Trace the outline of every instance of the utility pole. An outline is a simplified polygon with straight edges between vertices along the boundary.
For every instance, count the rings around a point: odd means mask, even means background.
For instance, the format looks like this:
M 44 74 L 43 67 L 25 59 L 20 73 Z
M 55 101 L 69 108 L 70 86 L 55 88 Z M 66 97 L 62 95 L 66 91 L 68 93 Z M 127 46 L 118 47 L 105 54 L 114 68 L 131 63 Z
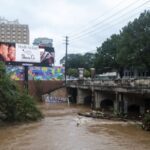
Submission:
M 65 59 L 65 86 L 67 83 L 67 59 L 68 53 L 67 55 L 68 51 L 67 53 L 68 49 L 68 43 L 69 45 L 68 40 L 68 36 L 66 36 L 65 39 L 66 50 Z

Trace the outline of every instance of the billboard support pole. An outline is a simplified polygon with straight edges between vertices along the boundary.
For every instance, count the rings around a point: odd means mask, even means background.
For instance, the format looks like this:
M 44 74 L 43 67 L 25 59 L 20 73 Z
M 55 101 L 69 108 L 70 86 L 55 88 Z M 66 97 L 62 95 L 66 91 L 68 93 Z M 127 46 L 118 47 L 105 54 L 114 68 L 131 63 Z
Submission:
M 28 93 L 28 66 L 24 66 L 24 87 L 27 93 Z

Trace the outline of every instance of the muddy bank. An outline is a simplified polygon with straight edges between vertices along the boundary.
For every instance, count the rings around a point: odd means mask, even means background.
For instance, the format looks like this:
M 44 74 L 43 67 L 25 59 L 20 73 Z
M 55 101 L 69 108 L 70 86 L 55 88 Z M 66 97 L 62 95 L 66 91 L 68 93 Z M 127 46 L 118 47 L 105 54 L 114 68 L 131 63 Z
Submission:
M 122 115 L 116 115 L 112 113 L 114 112 L 108 112 L 94 111 L 90 111 L 88 112 L 78 112 L 78 115 L 81 116 L 94 118 L 101 119 L 105 119 L 117 121 L 129 121 L 127 120 L 137 121 L 141 122 L 142 120 L 143 119 L 136 116 L 122 116 L 124 115 L 120 116 Z

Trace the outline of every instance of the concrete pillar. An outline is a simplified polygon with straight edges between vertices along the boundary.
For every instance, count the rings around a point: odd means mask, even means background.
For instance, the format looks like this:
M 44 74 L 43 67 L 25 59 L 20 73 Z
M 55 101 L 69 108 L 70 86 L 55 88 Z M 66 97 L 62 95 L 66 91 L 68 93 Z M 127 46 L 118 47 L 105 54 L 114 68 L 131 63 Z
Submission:
M 94 94 L 95 99 L 94 100 L 94 105 L 95 103 L 94 108 L 96 109 L 100 109 L 101 100 L 102 102 L 103 100 L 108 98 L 107 95 L 106 95 L 99 91 L 95 91 Z
M 116 93 L 116 98 L 114 102 L 114 113 L 123 113 L 124 114 L 125 112 L 125 115 L 128 111 L 128 102 L 126 98 L 125 100 L 125 95 L 124 97 L 123 93 Z
M 125 98 L 123 101 L 124 101 L 124 112 L 122 113 L 127 114 L 128 112 L 128 102 Z
M 84 77 L 84 68 L 78 68 L 79 75 L 79 79 L 83 79 Z
M 138 71 L 136 70 L 134 70 L 134 76 L 135 78 L 138 77 Z
M 77 104 L 84 104 L 84 97 L 83 90 L 79 89 L 77 89 Z
M 79 89 L 78 87 L 77 92 L 77 104 L 84 104 L 85 98 L 90 95 L 89 92 L 89 90 L 87 90 Z
M 95 93 L 93 88 L 92 90 L 92 98 L 91 105 L 91 109 L 94 109 L 95 105 Z
M 145 112 L 145 108 L 142 104 L 142 106 L 140 106 L 140 114 L 144 114 Z
M 120 113 L 122 113 L 123 115 L 124 111 L 124 97 L 123 93 L 120 93 L 119 96 L 120 108 Z
M 91 79 L 93 80 L 95 76 L 95 68 L 90 68 L 91 74 Z
M 94 94 L 95 92 L 95 104 L 94 102 L 95 105 L 95 109 L 99 109 L 100 107 L 100 99 L 99 92 L 95 91 Z
M 116 95 L 114 102 L 114 113 L 119 113 L 119 94 L 117 92 Z

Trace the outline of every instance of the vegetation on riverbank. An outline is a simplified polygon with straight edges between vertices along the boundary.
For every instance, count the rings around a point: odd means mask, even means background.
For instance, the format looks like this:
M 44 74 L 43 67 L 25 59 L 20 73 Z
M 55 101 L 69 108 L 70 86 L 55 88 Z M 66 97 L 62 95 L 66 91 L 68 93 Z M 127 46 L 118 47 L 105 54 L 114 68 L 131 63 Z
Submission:
M 147 131 L 150 131 L 150 112 L 149 110 L 145 113 L 143 117 L 136 118 L 138 117 L 134 116 L 131 117 L 130 115 L 129 118 L 126 114 L 125 116 L 123 115 L 117 115 L 110 112 L 108 113 L 100 111 L 94 111 L 94 110 L 90 112 L 85 112 L 83 113 L 79 112 L 78 115 L 86 117 L 90 117 L 100 119 L 106 119 L 116 121 L 126 121 L 130 120 L 135 121 L 140 121 L 140 127 L 141 125 L 143 129 Z
M 28 95 L 26 91 L 20 91 L 18 87 L 15 82 L 16 81 L 11 80 L 9 75 L 6 74 L 5 66 L 4 63 L 0 62 L 0 120 L 5 121 L 11 122 L 20 121 L 32 121 L 40 119 L 42 116 L 41 112 L 37 109 L 36 105 L 33 99 L 30 95 Z
M 148 110 L 146 114 L 145 114 L 142 122 L 142 126 L 144 130 L 149 131 L 150 131 L 150 111 Z

